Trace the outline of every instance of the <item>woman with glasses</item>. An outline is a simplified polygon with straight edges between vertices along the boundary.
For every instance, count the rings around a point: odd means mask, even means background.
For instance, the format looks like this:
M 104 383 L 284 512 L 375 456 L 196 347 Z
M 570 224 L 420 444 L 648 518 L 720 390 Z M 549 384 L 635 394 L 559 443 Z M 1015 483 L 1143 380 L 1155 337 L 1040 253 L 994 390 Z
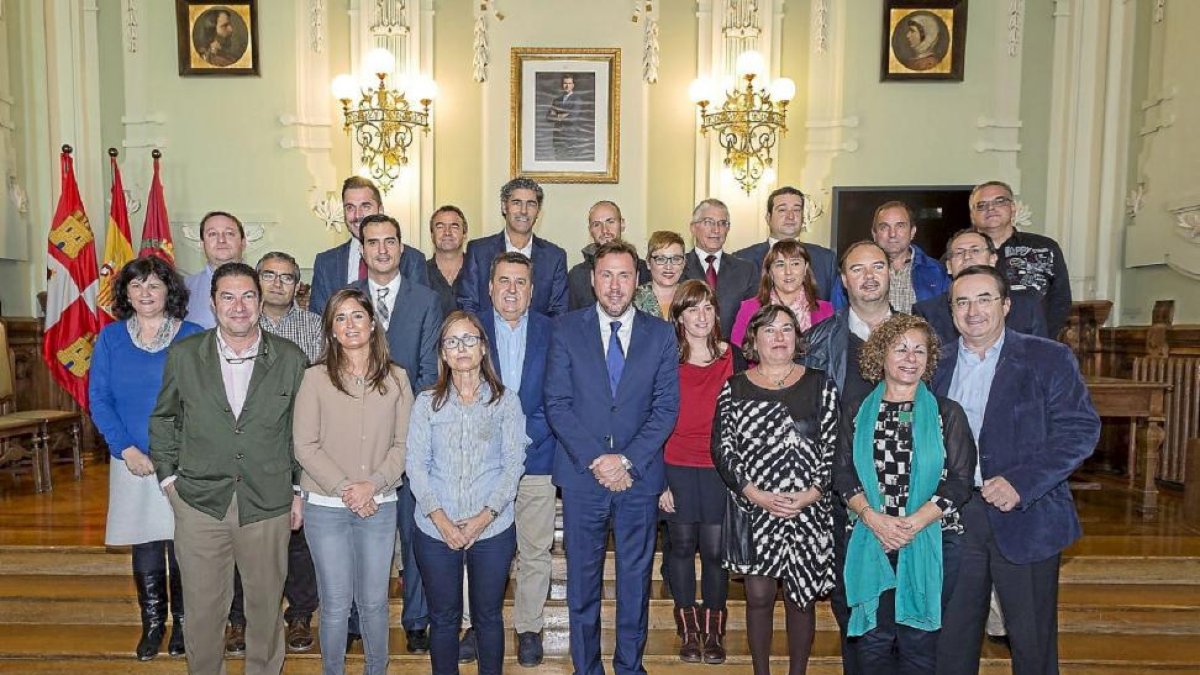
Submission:
M 833 315 L 832 303 L 818 299 L 816 285 L 809 254 L 802 244 L 793 240 L 783 240 L 774 244 L 765 256 L 757 296 L 743 301 L 739 309 L 731 334 L 731 342 L 739 347 L 743 346 L 747 327 L 751 319 L 762 306 L 774 304 L 787 306 L 797 318 L 797 326 L 801 333 Z
M 296 397 L 293 426 L 295 457 L 303 469 L 304 530 L 316 572 L 320 605 L 320 642 L 324 674 L 344 673 L 347 625 L 352 603 L 357 607 L 365 656 L 365 673 L 381 675 L 387 671 L 389 642 L 389 578 L 396 534 L 396 488 L 403 473 L 410 412 L 413 404 L 413 394 L 405 370 L 391 362 L 387 343 L 368 295 L 357 288 L 346 288 L 335 293 L 325 306 L 321 324 L 326 350 L 322 360 L 306 372 Z
M 684 242 L 679 234 L 669 231 L 657 231 L 652 234 L 647 245 L 648 254 L 647 259 L 650 271 L 651 281 L 639 286 L 635 291 L 633 303 L 637 309 L 653 316 L 665 319 L 670 315 L 670 310 L 676 287 L 683 277 L 685 263 Z
M 148 255 L 125 264 L 114 281 L 113 315 L 119 320 L 103 328 L 93 349 L 89 386 L 92 420 L 110 448 L 109 499 L 105 539 L 106 546 L 132 545 L 132 565 L 143 630 L 135 651 L 138 660 L 152 660 L 158 653 L 166 630 L 169 567 L 169 599 L 174 621 L 167 652 L 174 657 L 185 653 L 183 626 L 184 611 L 181 579 L 173 545 L 174 527 L 173 510 L 159 486 L 149 452 L 148 422 L 159 392 L 169 345 L 204 328 L 186 320 L 189 293 L 182 278 L 167 261 Z
M 503 598 L 516 545 L 514 506 L 528 441 L 518 393 L 505 389 L 492 365 L 485 331 L 476 316 L 457 310 L 444 319 L 440 333 L 438 380 L 432 389 L 420 393 L 414 406 L 408 439 L 407 475 L 417 506 L 413 545 L 429 605 L 431 666 L 436 675 L 459 673 L 459 636 L 462 618 L 464 561 L 470 578 L 469 599 L 471 620 L 477 643 L 477 665 L 480 675 L 500 674 L 504 664 Z

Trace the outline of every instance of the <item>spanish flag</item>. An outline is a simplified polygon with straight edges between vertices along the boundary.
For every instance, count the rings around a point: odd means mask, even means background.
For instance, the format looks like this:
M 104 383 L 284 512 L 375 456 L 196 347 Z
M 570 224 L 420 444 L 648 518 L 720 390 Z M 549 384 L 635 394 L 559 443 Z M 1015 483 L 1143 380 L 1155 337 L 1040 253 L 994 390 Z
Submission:
M 160 177 L 160 162 L 161 152 L 157 149 L 152 152 L 153 162 L 153 179 L 148 198 L 139 256 L 155 255 L 174 265 L 174 251 L 169 219 L 166 207 L 163 187 Z
M 82 203 L 74 173 L 70 146 L 63 146 L 61 157 L 61 194 L 48 237 L 47 271 L 48 275 L 43 357 L 53 378 L 78 404 L 84 411 L 88 410 L 88 377 L 93 347 L 99 328 L 96 312 L 96 297 L 99 280 L 94 237 Z
M 134 257 L 133 252 L 127 206 L 115 148 L 109 148 L 111 170 L 113 174 L 110 210 L 106 231 L 105 253 L 99 270 L 98 317 L 101 328 L 109 323 L 117 320 L 113 310 L 116 293 L 115 283 L 122 269 Z

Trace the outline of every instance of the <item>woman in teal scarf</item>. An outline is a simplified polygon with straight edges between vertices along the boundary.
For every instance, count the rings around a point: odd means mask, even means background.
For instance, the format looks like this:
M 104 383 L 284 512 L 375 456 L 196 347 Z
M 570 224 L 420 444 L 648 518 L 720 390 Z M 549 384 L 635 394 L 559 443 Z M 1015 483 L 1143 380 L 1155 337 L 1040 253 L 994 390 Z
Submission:
M 860 370 L 867 380 L 880 382 L 860 405 L 845 401 L 839 447 L 835 460 L 834 487 L 846 501 L 853 525 L 844 568 L 847 602 L 852 611 L 848 631 L 862 671 L 873 675 L 891 673 L 934 673 L 945 588 L 952 588 L 957 568 L 957 543 L 962 531 L 957 511 L 971 496 L 976 460 L 975 447 L 966 415 L 956 402 L 933 395 L 927 386 L 938 360 L 938 341 L 924 319 L 898 313 L 874 329 L 860 353 Z

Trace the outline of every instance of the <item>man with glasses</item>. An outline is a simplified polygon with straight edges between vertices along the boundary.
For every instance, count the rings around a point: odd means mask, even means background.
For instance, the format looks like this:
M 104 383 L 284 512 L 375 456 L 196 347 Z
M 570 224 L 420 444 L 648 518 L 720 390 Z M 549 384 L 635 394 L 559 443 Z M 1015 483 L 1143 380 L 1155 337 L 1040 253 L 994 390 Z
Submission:
M 1068 478 L 1094 450 L 1101 425 L 1074 355 L 1065 345 L 1005 328 L 1005 316 L 1011 307 L 1006 280 L 996 268 L 976 264 L 959 271 L 949 292 L 959 339 L 946 347 L 932 385 L 936 394 L 956 400 L 965 410 L 979 453 L 974 496 L 960 509 L 963 526 L 958 574 L 946 578 L 944 591 L 948 596 L 938 647 L 938 673 L 954 675 L 978 672 L 982 637 L 993 583 L 1006 617 L 1014 674 L 1058 673 L 1057 640 L 1057 595 L 1061 552 L 1083 534 L 1068 485 Z
M 889 264 L 889 302 L 895 311 L 909 313 L 915 303 L 944 293 L 948 290 L 950 280 L 942 266 L 912 242 L 917 230 L 911 208 L 902 201 L 889 201 L 878 207 L 873 215 L 872 230 L 873 240 L 887 253 Z
M 595 251 L 598 246 L 623 237 L 626 223 L 617 204 L 606 199 L 595 203 L 588 211 L 588 230 L 591 241 L 581 252 L 584 260 L 572 267 L 568 274 L 568 304 L 571 311 L 592 305 L 596 302 L 591 280 Z M 638 263 L 639 285 L 649 281 L 650 274 L 645 262 L 639 258 Z
M 718 300 L 721 331 L 724 340 L 728 341 L 741 302 L 756 295 L 761 273 L 753 264 L 723 251 L 731 227 L 728 207 L 718 199 L 710 198 L 700 202 L 693 211 L 690 226 L 694 241 L 694 249 L 687 254 L 683 280 L 697 279 L 704 281 L 714 290 Z
M 953 234 L 948 242 L 945 257 L 946 268 L 952 278 L 967 267 L 980 264 L 995 267 L 998 258 L 995 247 L 987 235 L 972 229 L 963 229 Z M 1006 326 L 1018 332 L 1048 338 L 1048 332 L 1040 299 L 1030 291 L 1010 292 L 1011 308 L 1006 318 Z M 960 337 L 953 320 L 948 292 L 913 304 L 912 313 L 926 319 L 937 335 L 941 344 L 946 346 Z
M 438 364 L 438 340 L 443 314 L 436 294 L 428 288 L 403 276 L 399 269 L 401 251 L 399 222 L 387 215 L 374 213 L 363 219 L 360 227 L 363 255 L 368 267 L 368 277 L 352 285 L 372 298 L 377 323 L 383 328 L 388 342 L 391 360 L 405 370 L 415 393 L 436 383 Z M 406 634 L 407 650 L 411 653 L 427 653 L 429 649 L 429 615 L 423 586 L 411 544 L 416 504 L 406 478 L 399 488 L 397 503 L 398 515 L 397 524 L 403 558 L 404 601 L 401 621 Z
M 1017 230 L 1014 225 L 1016 207 L 1011 186 L 999 181 L 988 181 L 975 187 L 970 197 L 971 220 L 975 229 L 989 236 L 996 247 L 998 258 L 996 267 L 1006 279 L 1013 292 L 1034 292 L 1042 300 L 1050 338 L 1055 339 L 1065 325 L 1071 311 L 1072 299 L 1069 276 L 1064 256 L 1057 242 L 1047 236 Z
M 276 675 L 282 671 L 285 654 L 281 600 L 286 575 L 289 531 L 302 526 L 302 500 L 292 492 L 302 473 L 294 459 L 292 433 L 293 403 L 308 361 L 297 345 L 260 329 L 261 290 L 256 270 L 241 262 L 230 262 L 214 270 L 209 295 L 218 327 L 176 342 L 169 351 L 158 398 L 149 422 L 151 455 L 158 478 L 172 506 L 175 520 L 175 545 L 181 572 L 187 617 L 186 646 L 189 670 L 196 673 L 224 672 L 223 626 L 231 601 L 235 563 L 244 577 L 247 624 L 246 674 Z
M 774 244 L 782 240 L 799 240 L 801 232 L 806 231 L 805 218 L 806 196 L 796 187 L 784 186 L 775 190 L 768 196 L 766 219 L 770 233 L 767 240 L 738 251 L 734 255 L 753 264 L 755 269 L 761 272 L 763 262 L 767 253 Z M 845 305 L 844 294 L 841 290 L 836 254 L 830 249 L 811 242 L 801 242 L 811 261 L 811 267 L 817 286 L 817 295 L 819 299 L 835 302 L 835 309 Z

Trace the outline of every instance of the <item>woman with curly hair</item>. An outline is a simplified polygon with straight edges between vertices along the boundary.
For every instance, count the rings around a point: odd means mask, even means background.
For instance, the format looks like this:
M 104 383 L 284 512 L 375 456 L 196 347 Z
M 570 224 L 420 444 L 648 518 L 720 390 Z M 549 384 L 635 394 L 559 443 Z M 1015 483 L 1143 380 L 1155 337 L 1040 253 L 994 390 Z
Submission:
M 150 456 L 148 434 L 149 417 L 158 396 L 169 345 L 204 328 L 186 320 L 189 293 L 182 278 L 168 262 L 151 255 L 132 260 L 121 269 L 114 284 L 115 294 L 113 310 L 118 321 L 104 327 L 95 343 L 90 371 L 89 390 L 92 420 L 104 438 L 112 456 L 109 472 L 109 500 L 105 539 L 106 546 L 132 545 L 132 564 L 143 629 L 135 651 L 139 660 L 150 660 L 158 654 L 166 629 L 168 597 L 175 623 L 167 647 L 171 656 L 184 655 L 182 586 L 173 546 L 174 526 L 173 510 L 159 486 Z
M 976 459 L 975 445 L 965 413 L 957 402 L 933 394 L 927 385 L 938 361 L 939 344 L 924 319 L 897 313 L 874 329 L 860 352 L 860 370 L 865 379 L 878 383 L 861 403 L 847 401 L 842 409 L 858 413 L 843 415 L 834 472 L 834 487 L 847 503 L 852 527 L 844 569 L 847 602 L 851 610 L 848 633 L 863 673 L 934 673 L 942 610 L 957 571 L 958 539 L 962 532 L 958 510 L 971 498 Z

